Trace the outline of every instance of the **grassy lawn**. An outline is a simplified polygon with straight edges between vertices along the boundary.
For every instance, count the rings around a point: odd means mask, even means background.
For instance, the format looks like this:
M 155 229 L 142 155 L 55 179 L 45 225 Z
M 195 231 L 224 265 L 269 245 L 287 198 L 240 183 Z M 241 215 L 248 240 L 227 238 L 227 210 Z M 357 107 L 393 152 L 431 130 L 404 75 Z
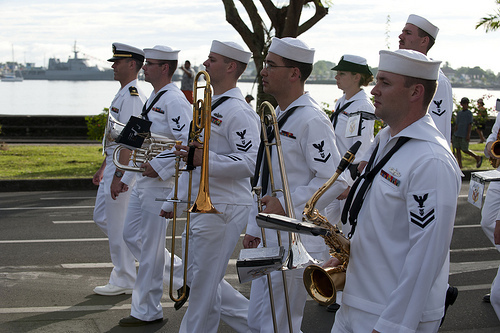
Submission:
M 7 150 L 0 150 L 0 180 L 31 179 L 68 178 L 91 178 L 100 166 L 104 158 L 101 153 L 101 145 L 76 145 L 69 144 L 67 145 L 9 145 Z
M 12 145 L 8 146 L 8 150 L 0 150 L 0 180 L 27 179 L 73 178 L 91 178 L 95 172 L 100 166 L 103 160 L 100 145 L 86 145 L 69 144 L 65 145 Z M 475 160 L 467 155 L 462 153 L 463 170 L 476 170 L 475 164 Z M 483 152 L 485 144 L 472 144 L 468 147 L 477 154 L 484 156 Z M 480 170 L 492 169 L 488 159 L 485 156 Z
M 484 155 L 484 151 L 485 143 L 481 143 L 483 144 L 470 144 L 469 146 L 469 150 L 470 150 L 476 154 L 476 155 L 483 156 L 483 161 L 482 166 L 478 169 L 482 170 L 486 170 L 493 169 L 493 168 L 490 163 L 488 158 Z M 474 158 L 462 152 L 462 166 L 463 164 L 462 170 L 477 170 L 476 166 L 476 162 Z

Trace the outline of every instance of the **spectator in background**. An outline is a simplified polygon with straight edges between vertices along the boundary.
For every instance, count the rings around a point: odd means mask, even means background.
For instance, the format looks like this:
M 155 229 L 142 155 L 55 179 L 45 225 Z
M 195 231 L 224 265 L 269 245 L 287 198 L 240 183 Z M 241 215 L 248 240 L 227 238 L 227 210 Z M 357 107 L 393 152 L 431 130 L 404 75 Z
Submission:
M 469 100 L 467 97 L 463 97 L 460 102 L 462 109 L 457 112 L 455 127 L 453 135 L 453 145 L 455 156 L 460 168 L 462 168 L 462 157 L 461 153 L 462 151 L 476 160 L 476 168 L 478 168 L 482 165 L 483 157 L 476 154 L 469 150 L 469 146 L 471 130 L 473 121 L 473 117 L 472 113 L 469 109 Z
M 189 60 L 186 60 L 183 66 L 179 67 L 183 72 L 183 74 L 181 84 L 181 90 L 184 94 L 189 102 L 193 105 L 193 88 L 194 84 L 195 72 L 191 67 L 191 64 Z

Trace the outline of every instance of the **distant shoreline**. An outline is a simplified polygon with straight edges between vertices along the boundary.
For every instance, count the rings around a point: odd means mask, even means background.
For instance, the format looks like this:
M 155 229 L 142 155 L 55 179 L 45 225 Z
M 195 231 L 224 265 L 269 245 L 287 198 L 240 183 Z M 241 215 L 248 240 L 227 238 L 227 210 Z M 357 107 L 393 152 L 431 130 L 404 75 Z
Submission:
M 460 88 L 477 89 L 498 90 L 500 90 L 500 85 L 496 86 L 469 86 L 464 84 L 456 83 L 452 83 L 452 88 Z M 337 81 L 333 80 L 307 80 L 306 83 L 309 84 L 328 84 L 335 85 Z M 256 80 L 252 78 L 241 78 L 237 81 L 242 82 L 248 82 L 252 83 Z

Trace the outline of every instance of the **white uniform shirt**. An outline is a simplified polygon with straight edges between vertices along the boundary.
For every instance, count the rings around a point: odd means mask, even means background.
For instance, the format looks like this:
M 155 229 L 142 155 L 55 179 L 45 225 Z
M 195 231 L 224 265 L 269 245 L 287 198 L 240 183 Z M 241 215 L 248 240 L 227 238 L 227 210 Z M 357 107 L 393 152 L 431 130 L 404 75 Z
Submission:
M 453 110 L 453 103 L 452 88 L 450 83 L 448 79 L 440 69 L 438 80 L 438 86 L 434 97 L 432 102 L 430 103 L 428 112 L 431 116 L 437 127 L 443 135 L 448 142 L 449 146 L 451 142 L 451 122 Z
M 438 320 L 443 316 L 449 269 L 449 250 L 461 181 L 459 167 L 444 138 L 435 127 L 430 117 L 428 114 L 404 129 L 394 137 L 390 138 L 389 128 L 382 130 L 374 140 L 380 144 L 374 165 L 392 148 L 399 137 L 404 136 L 412 138 L 392 156 L 375 177 L 359 213 L 357 227 L 351 242 L 351 252 L 342 302 L 352 307 L 380 316 L 374 329 L 381 332 L 398 331 L 414 331 L 420 321 Z
M 284 158 L 284 162 L 296 219 L 301 220 L 304 207 L 306 203 L 312 196 L 335 172 L 341 158 L 335 143 L 335 136 L 331 122 L 318 104 L 306 93 L 290 104 L 284 112 L 278 107 L 276 111 L 278 119 L 292 108 L 298 107 L 280 129 L 280 136 Z M 318 210 L 322 210 L 348 187 L 343 174 L 337 180 L 315 205 Z M 302 240 L 307 250 L 313 252 L 323 251 L 326 247 L 322 238 L 313 236 L 301 235 Z M 276 189 L 282 188 L 281 176 L 275 146 L 272 146 L 272 167 Z M 257 210 L 256 204 L 254 204 L 254 214 L 250 214 L 249 222 L 247 228 L 247 233 L 255 237 L 261 237 L 261 231 L 256 222 L 255 218 Z M 275 232 L 267 232 L 269 246 L 271 246 Z M 280 199 L 281 205 L 285 208 L 283 195 L 279 192 L 276 196 Z M 282 235 L 285 244 L 288 237 Z M 270 193 L 270 184 L 267 192 Z M 261 184 L 262 179 L 258 179 Z
M 335 109 L 343 106 L 347 103 L 352 102 L 348 107 L 339 114 L 335 129 L 336 143 L 339 151 L 341 155 L 345 154 L 350 147 L 357 141 L 361 141 L 361 145 L 352 164 L 358 163 L 373 141 L 374 135 L 374 120 L 369 120 L 363 119 L 361 125 L 362 128 L 360 136 L 346 137 L 346 132 L 347 122 L 350 114 L 360 111 L 371 113 L 374 114 L 374 107 L 367 94 L 363 89 L 348 100 L 345 99 L 345 94 L 337 101 Z M 352 181 L 351 177 L 347 177 L 348 182 L 352 185 Z
M 239 88 L 233 88 L 220 95 L 213 97 L 212 105 L 216 103 L 218 99 L 225 96 L 230 97 L 211 112 L 212 117 L 209 147 L 209 189 L 211 200 L 215 207 L 219 204 L 252 205 L 250 178 L 253 175 L 258 147 L 260 141 L 259 118 L 257 114 L 245 100 Z M 179 180 L 178 198 L 186 199 L 187 195 L 188 173 L 184 171 Z M 197 167 L 193 172 L 192 199 L 194 201 L 198 192 L 201 167 Z M 165 212 L 170 212 L 174 209 L 172 203 L 165 202 L 162 208 Z
M 500 112 L 498 112 L 495 122 L 492 128 L 492 130 L 486 141 L 486 145 L 487 144 L 490 142 L 494 142 L 497 140 L 498 134 L 500 130 Z M 486 149 L 484 152 L 487 158 L 491 157 L 490 155 L 490 151 L 486 151 Z M 500 167 L 496 169 L 500 171 Z
M 146 96 L 138 87 L 137 80 L 133 80 L 118 91 L 113 100 L 110 107 L 109 112 L 111 116 L 121 123 L 126 124 L 129 120 L 131 116 L 139 117 L 144 103 L 146 100 Z M 107 146 L 106 150 L 107 162 L 112 164 L 112 156 L 117 144 L 114 143 Z M 123 182 L 129 185 L 133 184 L 135 176 L 135 173 L 131 172 L 126 172 L 122 179 Z
M 149 120 L 152 122 L 150 129 L 151 133 L 161 135 L 172 139 L 182 141 L 185 145 L 188 139 L 189 127 L 192 115 L 192 111 L 191 106 L 179 88 L 173 83 L 169 83 L 156 93 L 153 91 L 150 97 L 146 103 L 147 108 L 159 92 L 167 90 L 153 106 L 147 115 Z M 154 158 L 150 163 L 153 168 L 160 176 L 156 178 L 137 176 L 138 182 L 137 186 L 142 187 L 173 187 L 174 181 L 173 176 L 175 172 L 175 156 L 173 153 L 174 148 L 164 151 Z

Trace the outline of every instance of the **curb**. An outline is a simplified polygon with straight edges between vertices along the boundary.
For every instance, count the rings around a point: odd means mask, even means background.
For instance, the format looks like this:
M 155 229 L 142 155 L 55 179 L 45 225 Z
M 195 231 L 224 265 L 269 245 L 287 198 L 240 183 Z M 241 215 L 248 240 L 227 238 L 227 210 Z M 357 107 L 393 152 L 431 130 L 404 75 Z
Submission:
M 69 178 L 65 179 L 41 179 L 19 180 L 6 180 L 0 181 L 0 192 L 18 192 L 41 191 L 47 191 L 90 190 L 97 190 L 97 186 L 93 184 L 91 178 Z

